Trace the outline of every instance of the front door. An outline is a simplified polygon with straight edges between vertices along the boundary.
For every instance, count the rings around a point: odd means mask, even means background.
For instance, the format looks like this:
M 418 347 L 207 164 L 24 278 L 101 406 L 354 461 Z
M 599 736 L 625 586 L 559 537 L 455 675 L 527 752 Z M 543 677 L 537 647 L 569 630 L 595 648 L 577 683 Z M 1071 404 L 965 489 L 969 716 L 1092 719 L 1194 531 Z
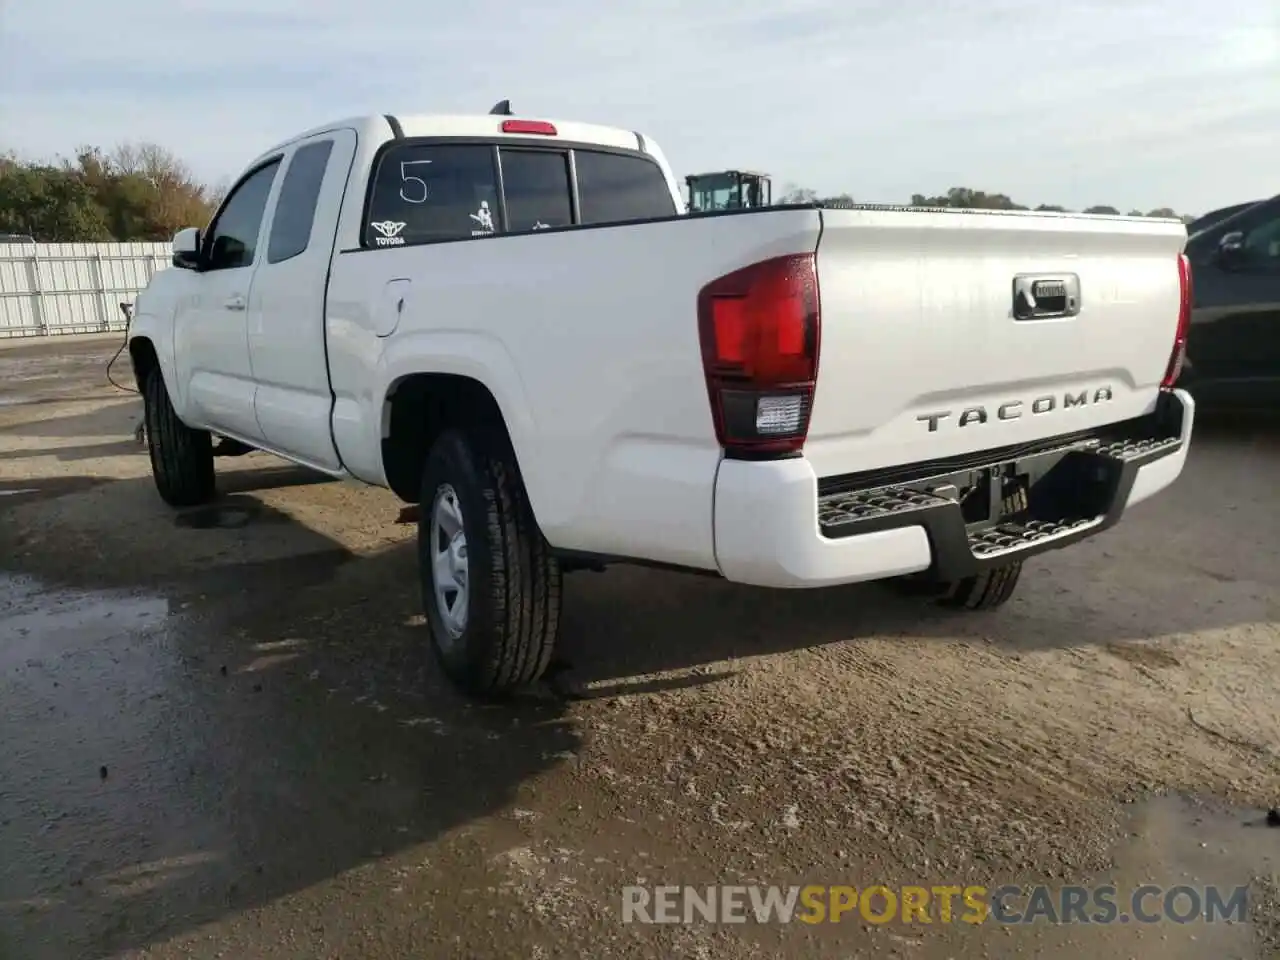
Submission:
M 174 320 L 175 358 L 180 381 L 187 384 L 189 424 L 253 441 L 262 438 L 254 408 L 255 385 L 247 336 L 247 319 L 256 262 L 260 260 L 259 240 L 268 198 L 280 164 L 278 158 L 249 172 L 228 195 L 207 231 L 203 244 L 199 268 L 190 296 L 178 306 Z

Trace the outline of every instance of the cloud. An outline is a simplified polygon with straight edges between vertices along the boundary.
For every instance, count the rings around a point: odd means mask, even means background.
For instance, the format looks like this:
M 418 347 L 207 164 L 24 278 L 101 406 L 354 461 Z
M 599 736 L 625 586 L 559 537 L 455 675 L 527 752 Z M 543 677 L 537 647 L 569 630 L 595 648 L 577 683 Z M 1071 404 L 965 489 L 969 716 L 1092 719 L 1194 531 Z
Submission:
M 999 0 L 954 4 L 869 0 L 614 0 L 542 0 L 530 6 L 483 0 L 453 5 L 388 0 L 363 8 L 346 0 L 177 0 L 35 1 L 5 5 L 0 27 L 0 145 L 28 155 L 67 154 L 79 144 L 149 139 L 173 148 L 210 181 L 230 176 L 261 149 L 297 131 L 339 117 L 367 113 L 481 112 L 508 96 L 518 112 L 637 128 L 659 141 L 679 173 L 731 167 L 769 170 L 777 179 L 869 200 L 906 200 L 912 192 L 941 192 L 956 184 L 1005 192 L 1024 202 L 1199 210 L 1277 191 L 1273 159 L 1280 151 L 1280 15 L 1272 0 L 1244 0 L 1207 6 L 1198 0 L 1083 0 L 1054 4 Z

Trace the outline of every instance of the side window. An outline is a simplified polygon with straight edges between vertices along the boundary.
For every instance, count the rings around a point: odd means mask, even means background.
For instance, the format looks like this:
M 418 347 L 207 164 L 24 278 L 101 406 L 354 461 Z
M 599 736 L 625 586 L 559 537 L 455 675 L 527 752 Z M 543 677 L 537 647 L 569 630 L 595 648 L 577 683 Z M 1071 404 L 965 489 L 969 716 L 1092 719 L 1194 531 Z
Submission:
M 1246 232 L 1243 253 L 1249 267 L 1270 272 L 1280 270 L 1280 208 L 1272 207 L 1264 221 Z
M 364 232 L 364 247 L 390 247 L 423 242 L 460 239 L 497 232 L 499 209 L 493 147 L 485 145 L 407 144 L 391 147 L 383 153 L 375 173 Z
M 290 161 L 280 189 L 272 220 L 267 256 L 267 263 L 277 263 L 299 255 L 307 249 L 313 225 L 321 187 L 333 147 L 332 139 L 305 145 L 296 150 Z
M 253 265 L 256 254 L 256 245 L 272 184 L 281 162 L 276 160 L 253 172 L 236 186 L 212 225 L 207 241 L 206 270 L 229 269 Z
M 572 225 L 572 207 L 567 154 L 553 151 L 523 150 L 503 148 L 500 153 L 503 179 L 503 191 L 506 204 L 509 231 L 516 232 Z
M 574 153 L 579 195 L 581 223 L 596 224 L 670 216 L 677 213 L 668 183 L 657 163 L 640 157 L 581 150 Z

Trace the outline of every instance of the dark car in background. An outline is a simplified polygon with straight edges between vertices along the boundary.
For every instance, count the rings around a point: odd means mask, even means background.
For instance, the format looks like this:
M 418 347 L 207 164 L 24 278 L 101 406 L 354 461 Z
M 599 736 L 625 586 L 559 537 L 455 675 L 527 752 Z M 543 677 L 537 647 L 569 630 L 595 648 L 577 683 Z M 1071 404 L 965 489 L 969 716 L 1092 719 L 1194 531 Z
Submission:
M 1239 205 L 1208 214 L 1190 225 L 1186 249 L 1192 269 L 1194 303 L 1188 342 L 1187 363 L 1179 383 L 1188 388 L 1204 407 L 1250 408 L 1280 412 L 1280 196 L 1256 203 Z
M 1254 200 L 1245 203 L 1241 203 L 1211 211 L 1198 217 L 1187 224 L 1187 231 L 1189 236 L 1204 230 L 1238 213 L 1263 202 L 1262 200 Z

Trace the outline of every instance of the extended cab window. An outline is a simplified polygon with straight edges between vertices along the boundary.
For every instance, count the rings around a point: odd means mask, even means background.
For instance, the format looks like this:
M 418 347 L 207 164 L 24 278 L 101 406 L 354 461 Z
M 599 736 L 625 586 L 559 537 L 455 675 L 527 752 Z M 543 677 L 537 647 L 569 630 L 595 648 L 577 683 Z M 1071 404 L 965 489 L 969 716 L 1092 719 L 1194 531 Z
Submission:
M 656 163 L 640 157 L 585 150 L 577 150 L 575 156 L 581 223 L 596 224 L 671 216 L 677 213 L 668 182 Z
M 229 269 L 251 266 L 255 259 L 257 242 L 273 181 L 281 162 L 276 160 L 259 168 L 236 186 L 216 218 L 209 233 L 205 270 Z
M 277 263 L 299 255 L 308 248 L 321 187 L 333 146 L 332 139 L 305 145 L 297 149 L 290 161 L 282 183 L 272 220 L 267 259 L 268 263 Z
M 458 239 L 497 232 L 499 207 L 493 147 L 487 145 L 411 144 L 395 145 L 383 152 L 375 173 L 364 232 L 365 247 L 386 247 L 425 242 Z
M 516 232 L 572 225 L 572 206 L 567 153 L 553 151 L 509 149 L 504 147 L 500 153 L 503 181 L 503 192 L 507 207 L 508 229 Z

